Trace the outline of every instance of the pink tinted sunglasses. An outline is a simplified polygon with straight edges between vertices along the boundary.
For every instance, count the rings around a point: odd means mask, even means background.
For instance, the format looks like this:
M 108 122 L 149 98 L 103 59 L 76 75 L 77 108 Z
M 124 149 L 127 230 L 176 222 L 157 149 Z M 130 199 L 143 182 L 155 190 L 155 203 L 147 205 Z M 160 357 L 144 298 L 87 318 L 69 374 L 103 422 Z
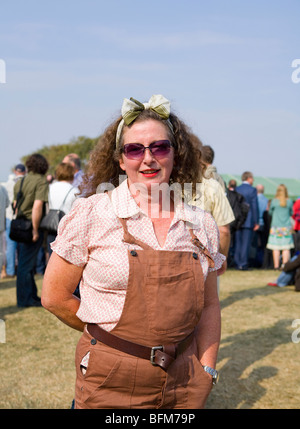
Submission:
M 149 150 L 153 157 L 157 158 L 161 158 L 169 154 L 172 146 L 173 146 L 169 140 L 160 140 L 150 144 L 150 145 L 146 147 L 140 143 L 132 143 L 126 144 L 121 148 L 121 152 L 129 159 L 139 159 L 144 157 L 144 153 L 146 149 L 150 149 Z

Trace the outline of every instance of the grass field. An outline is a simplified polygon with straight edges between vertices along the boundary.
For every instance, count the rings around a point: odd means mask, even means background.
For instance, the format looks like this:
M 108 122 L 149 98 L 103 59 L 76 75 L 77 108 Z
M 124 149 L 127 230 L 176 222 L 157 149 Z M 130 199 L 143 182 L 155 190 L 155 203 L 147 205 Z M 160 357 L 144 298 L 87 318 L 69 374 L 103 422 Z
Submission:
M 293 286 L 282 288 L 266 287 L 267 282 L 275 280 L 277 275 L 274 271 L 257 270 L 245 272 L 237 272 L 229 269 L 220 279 L 220 298 L 222 310 L 222 339 L 219 353 L 218 368 L 220 375 L 219 384 L 213 389 L 207 404 L 207 409 L 299 409 L 300 377 L 299 364 L 300 344 L 292 340 L 292 333 L 297 341 L 299 336 L 296 329 L 300 325 L 292 326 L 294 320 L 300 319 L 300 293 L 296 293 Z M 52 315 L 42 308 L 19 309 L 16 305 L 15 280 L 0 281 L 0 319 L 4 320 L 0 326 L 3 342 L 3 329 L 5 328 L 6 341 L 0 344 L 0 409 L 65 409 L 70 408 L 74 393 L 74 352 L 80 333 L 72 330 L 60 322 Z M 36 281 L 41 290 L 42 279 Z

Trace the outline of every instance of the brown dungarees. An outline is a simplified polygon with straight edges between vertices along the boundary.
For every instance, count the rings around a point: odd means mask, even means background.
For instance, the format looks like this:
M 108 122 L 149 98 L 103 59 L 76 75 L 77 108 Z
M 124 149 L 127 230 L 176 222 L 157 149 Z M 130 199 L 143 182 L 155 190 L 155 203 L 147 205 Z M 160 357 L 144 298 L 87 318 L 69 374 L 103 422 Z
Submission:
M 129 277 L 124 307 L 119 321 L 111 333 L 126 340 L 151 347 L 166 344 L 179 343 L 192 333 L 200 318 L 204 303 L 204 282 L 202 269 L 199 257 L 199 250 L 205 252 L 212 267 L 213 263 L 206 249 L 201 249 L 201 245 L 190 229 L 191 237 L 195 246 L 195 252 L 155 250 L 132 236 L 127 229 L 126 220 L 120 219 L 124 229 L 124 242 L 138 245 L 141 249 L 128 251 L 129 263 Z M 135 408 L 162 409 L 187 408 L 194 409 L 203 408 L 212 386 L 212 379 L 203 369 L 197 357 L 197 348 L 194 336 L 186 350 L 179 354 L 167 370 L 152 365 L 150 361 L 133 356 L 108 346 L 96 340 L 86 328 L 76 348 L 76 377 L 75 408 Z M 89 351 L 90 355 L 88 367 L 85 375 L 81 370 L 80 364 L 82 359 Z

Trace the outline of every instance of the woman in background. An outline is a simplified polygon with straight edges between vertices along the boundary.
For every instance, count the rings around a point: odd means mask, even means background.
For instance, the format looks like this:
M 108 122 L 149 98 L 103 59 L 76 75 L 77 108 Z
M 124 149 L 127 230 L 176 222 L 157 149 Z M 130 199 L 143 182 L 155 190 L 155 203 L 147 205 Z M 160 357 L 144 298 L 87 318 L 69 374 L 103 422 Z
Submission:
M 71 186 L 74 178 L 74 169 L 72 165 L 61 162 L 57 167 L 55 173 L 55 181 L 49 185 L 49 194 L 48 199 L 49 205 L 49 209 L 60 209 L 66 214 L 70 212 L 72 205 L 76 198 L 76 194 L 80 194 L 78 188 Z M 50 244 L 55 240 L 56 236 L 52 234 L 48 234 L 47 239 L 47 244 L 49 255 L 51 255 L 52 251 Z
M 292 223 L 291 219 L 293 206 L 292 202 L 288 197 L 288 192 L 286 187 L 284 184 L 280 184 L 277 189 L 275 197 L 271 202 L 269 212 L 272 217 L 270 232 L 267 245 L 267 248 L 272 250 L 273 256 L 274 269 L 280 269 L 280 256 L 282 251 L 282 265 L 288 262 L 290 258 L 290 249 L 294 248 L 294 244 L 292 234 Z

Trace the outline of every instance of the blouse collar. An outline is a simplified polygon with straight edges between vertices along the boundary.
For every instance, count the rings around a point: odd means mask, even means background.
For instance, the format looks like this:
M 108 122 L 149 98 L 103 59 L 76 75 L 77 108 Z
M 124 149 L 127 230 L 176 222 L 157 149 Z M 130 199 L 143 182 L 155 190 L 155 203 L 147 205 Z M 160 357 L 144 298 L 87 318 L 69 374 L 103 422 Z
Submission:
M 118 187 L 113 190 L 111 197 L 112 204 L 114 212 L 118 218 L 131 218 L 137 216 L 147 216 L 147 214 L 138 206 L 129 189 L 128 185 L 127 180 L 124 180 Z M 195 228 L 199 227 L 202 219 L 204 215 L 204 211 L 194 206 L 189 205 L 181 201 L 176 204 L 174 211 L 175 211 L 174 216 L 172 223 L 173 224 L 179 221 L 183 221 L 189 223 L 191 228 Z

